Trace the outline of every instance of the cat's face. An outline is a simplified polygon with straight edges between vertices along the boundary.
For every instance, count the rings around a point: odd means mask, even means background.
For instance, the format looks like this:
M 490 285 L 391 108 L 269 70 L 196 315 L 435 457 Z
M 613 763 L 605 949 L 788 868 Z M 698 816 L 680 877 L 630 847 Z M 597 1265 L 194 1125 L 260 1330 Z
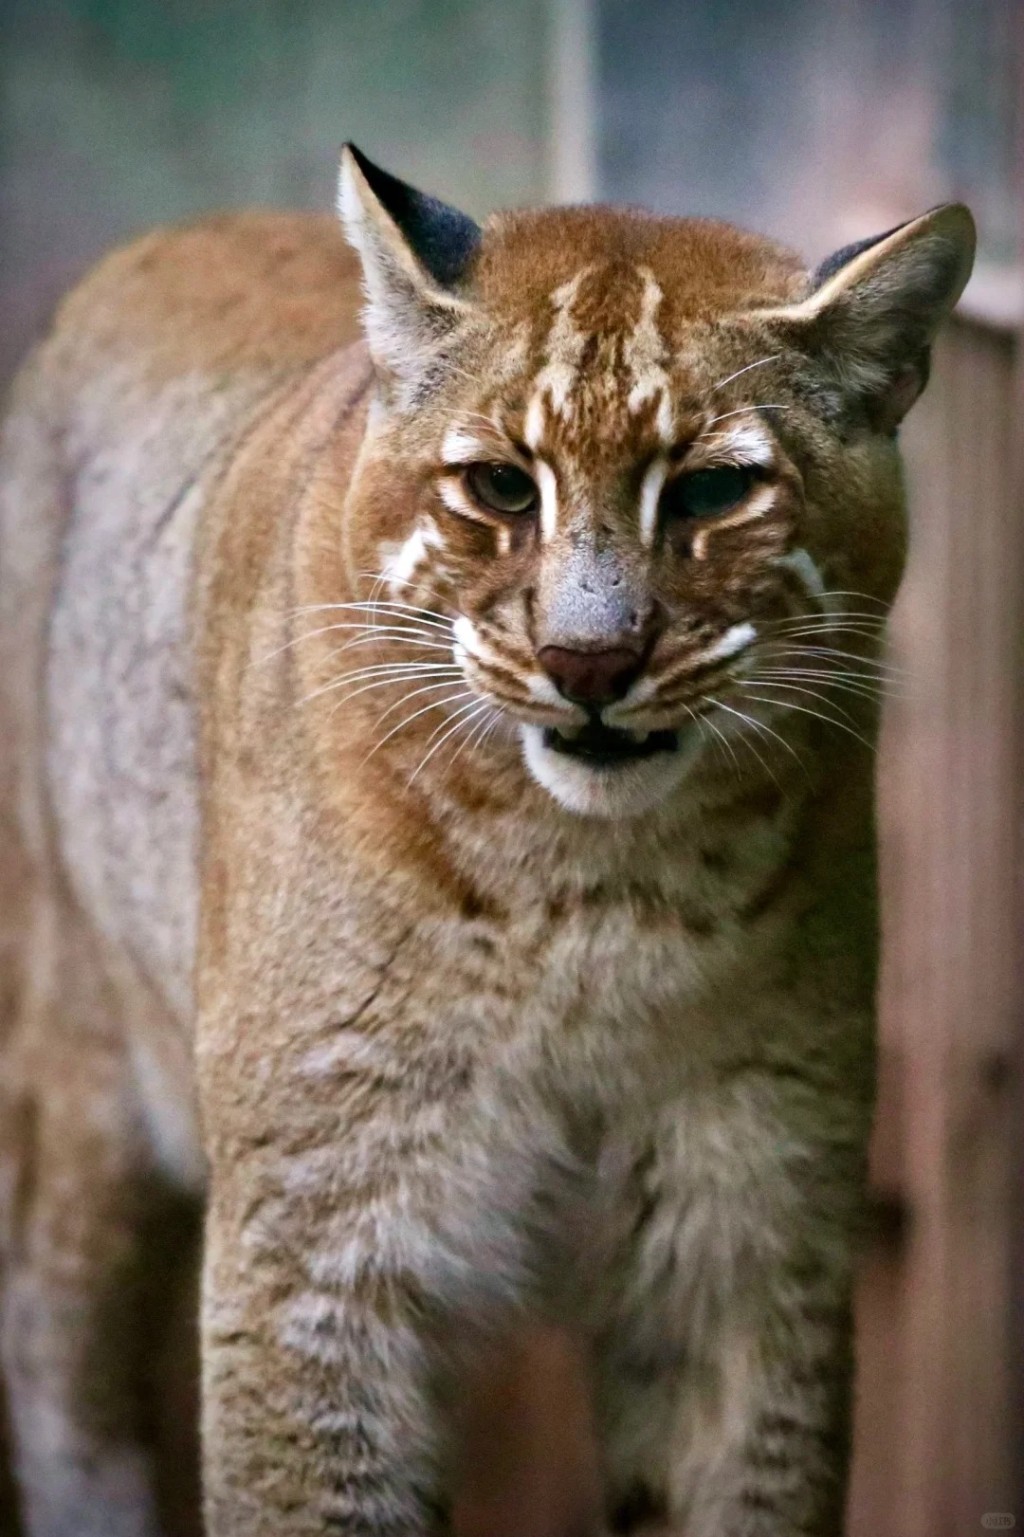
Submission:
M 800 689 L 819 691 L 823 646 L 854 661 L 870 644 L 897 584 L 903 556 L 903 505 L 893 428 L 923 383 L 930 329 L 961 288 L 969 265 L 969 217 L 954 209 L 927 216 L 810 278 L 790 252 L 727 226 L 605 210 L 565 210 L 503 216 L 483 231 L 350 161 L 347 210 L 367 267 L 369 334 L 382 385 L 357 483 L 365 562 L 381 573 L 391 601 L 420 607 L 452 623 L 453 653 L 471 691 L 516 725 L 527 769 L 564 807 L 607 818 L 641 814 L 673 792 L 704 745 L 744 730 L 778 730 L 774 716 L 800 707 Z

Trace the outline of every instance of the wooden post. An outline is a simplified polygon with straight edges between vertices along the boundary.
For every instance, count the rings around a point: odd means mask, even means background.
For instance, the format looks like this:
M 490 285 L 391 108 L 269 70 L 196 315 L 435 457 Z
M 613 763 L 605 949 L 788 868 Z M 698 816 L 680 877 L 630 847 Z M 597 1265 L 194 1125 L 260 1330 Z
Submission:
M 1014 339 L 1012 332 L 958 317 L 937 348 L 932 385 L 908 424 L 905 443 L 913 516 L 912 557 L 892 624 L 892 660 L 908 672 L 903 694 L 888 710 L 879 775 L 885 950 L 881 1002 L 885 1070 L 878 1145 L 880 1174 L 904 1200 L 908 1219 L 896 1261 L 861 1308 L 865 1361 L 859 1442 L 864 1457 L 888 1456 L 887 1469 L 858 1468 L 850 1526 L 859 1537 L 952 1537 L 983 1531 L 982 1517 L 1010 1512 L 1024 1525 L 1016 1494 L 1013 1450 L 1012 1223 L 1020 1140 L 1015 1083 L 1019 1060 L 1018 954 L 1024 922 L 1019 884 L 1020 726 L 1024 717 L 1022 527 L 1011 469 L 1018 417 L 1013 407 Z M 870 1433 L 877 1412 L 889 1415 L 896 1448 Z M 877 1358 L 879 1340 L 886 1341 L 887 1364 Z

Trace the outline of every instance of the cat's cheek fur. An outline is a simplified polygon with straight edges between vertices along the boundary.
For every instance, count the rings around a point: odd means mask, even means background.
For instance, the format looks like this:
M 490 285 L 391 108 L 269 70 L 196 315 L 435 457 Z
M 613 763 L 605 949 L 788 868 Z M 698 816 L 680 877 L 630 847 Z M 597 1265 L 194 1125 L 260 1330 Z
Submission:
M 577 815 L 606 820 L 625 820 L 641 816 L 665 802 L 683 783 L 699 751 L 700 742 L 696 732 L 681 731 L 679 748 L 674 752 L 660 752 L 647 759 L 614 767 L 591 766 L 554 751 L 545 744 L 544 728 L 523 723 L 519 729 L 524 761 L 533 778 L 563 808 Z

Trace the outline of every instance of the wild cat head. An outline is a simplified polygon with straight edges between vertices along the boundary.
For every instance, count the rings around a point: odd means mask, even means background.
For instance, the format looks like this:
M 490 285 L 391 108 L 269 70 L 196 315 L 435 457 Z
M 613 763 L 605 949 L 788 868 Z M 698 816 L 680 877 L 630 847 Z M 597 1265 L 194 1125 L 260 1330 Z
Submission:
M 892 599 L 903 563 L 904 517 L 895 428 L 926 382 L 930 341 L 970 275 L 974 223 L 962 205 L 946 205 L 832 257 L 812 275 L 788 249 L 723 223 L 596 206 L 498 214 L 483 227 L 346 151 L 342 170 L 341 215 L 363 262 L 366 330 L 376 374 L 376 397 L 351 499 L 360 568 L 380 572 L 380 598 L 423 615 L 424 644 L 450 645 L 464 720 L 513 723 L 529 773 L 570 811 L 608 817 L 638 815 L 674 792 L 704 740 L 799 709 L 799 690 L 824 672 L 823 651 L 859 657 L 869 624 Z

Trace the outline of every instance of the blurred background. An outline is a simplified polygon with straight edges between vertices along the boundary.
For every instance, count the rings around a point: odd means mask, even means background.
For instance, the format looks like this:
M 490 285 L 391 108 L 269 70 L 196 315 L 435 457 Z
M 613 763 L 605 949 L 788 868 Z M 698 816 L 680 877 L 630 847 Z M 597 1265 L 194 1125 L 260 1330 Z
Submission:
M 0 389 L 63 291 L 105 248 L 149 226 L 217 206 L 264 203 L 323 208 L 332 204 L 338 144 L 351 137 L 384 166 L 483 217 L 494 206 L 557 199 L 634 201 L 668 212 L 720 214 L 784 239 L 814 260 L 954 196 L 972 205 L 982 234 L 977 274 L 937 350 L 932 385 L 904 431 L 914 522 L 911 565 L 892 625 L 892 653 L 907 682 L 889 709 L 879 766 L 886 942 L 873 1230 L 864 1248 L 860 1294 L 860 1378 L 851 1537 L 955 1537 L 1024 1525 L 1024 1135 L 1020 843 L 1024 682 L 1023 274 L 1020 239 L 1024 25 L 1016 0 L 355 0 L 0 0 Z M 169 1413 L 168 1461 L 180 1471 L 191 1452 Z M 187 1392 L 187 1374 L 172 1343 L 166 1400 Z M 176 1522 L 187 1530 L 190 1480 L 179 1477 Z M 13 1532 L 0 1476 L 0 1533 Z

